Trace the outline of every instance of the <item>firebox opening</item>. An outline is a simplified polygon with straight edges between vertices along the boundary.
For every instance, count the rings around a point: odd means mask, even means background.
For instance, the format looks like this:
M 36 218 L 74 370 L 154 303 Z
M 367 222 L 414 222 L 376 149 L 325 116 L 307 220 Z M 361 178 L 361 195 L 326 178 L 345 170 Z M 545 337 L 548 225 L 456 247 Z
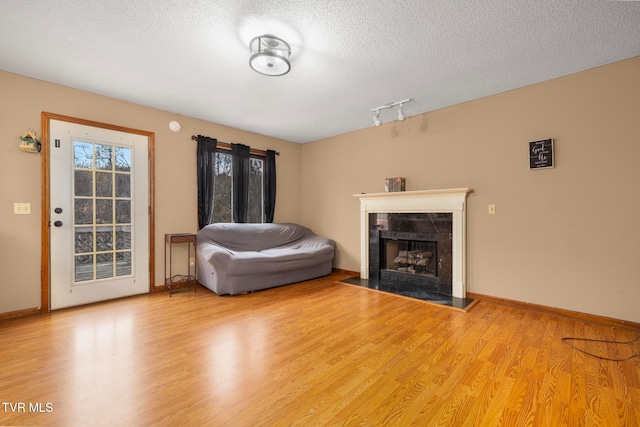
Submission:
M 395 284 L 413 290 L 433 292 L 452 295 L 452 213 L 370 213 L 369 222 L 369 261 L 368 266 L 369 278 Z
M 437 277 L 437 264 L 435 261 L 437 258 L 437 245 L 433 242 L 409 241 L 405 240 L 401 241 L 391 241 L 387 240 L 385 243 L 385 251 L 383 265 L 383 269 L 387 270 L 413 274 Z
M 440 292 L 440 283 L 437 266 L 438 252 L 437 235 L 429 233 L 393 233 L 382 231 L 380 235 L 380 267 L 379 276 L 380 280 L 393 282 L 420 289 L 436 292 Z M 405 238 L 399 240 L 398 235 Z

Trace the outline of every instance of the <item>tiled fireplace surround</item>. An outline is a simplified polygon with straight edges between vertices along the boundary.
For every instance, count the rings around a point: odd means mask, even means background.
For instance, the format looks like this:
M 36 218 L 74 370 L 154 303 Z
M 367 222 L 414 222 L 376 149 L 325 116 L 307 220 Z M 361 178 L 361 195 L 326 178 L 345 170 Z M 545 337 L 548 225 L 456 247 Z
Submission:
M 361 212 L 361 279 L 369 279 L 370 273 L 370 234 L 372 230 L 385 227 L 384 218 L 390 216 L 369 214 L 415 214 L 420 213 L 451 214 L 451 256 L 445 251 L 439 250 L 441 259 L 435 261 L 440 262 L 440 270 L 446 275 L 443 292 L 458 298 L 466 298 L 465 272 L 466 244 L 466 196 L 472 189 L 466 188 L 428 190 L 380 193 L 355 194 L 354 197 L 360 198 Z M 436 215 L 432 218 L 450 218 L 446 215 Z M 370 224 L 374 218 L 383 224 Z M 448 279 L 449 270 L 451 275 Z

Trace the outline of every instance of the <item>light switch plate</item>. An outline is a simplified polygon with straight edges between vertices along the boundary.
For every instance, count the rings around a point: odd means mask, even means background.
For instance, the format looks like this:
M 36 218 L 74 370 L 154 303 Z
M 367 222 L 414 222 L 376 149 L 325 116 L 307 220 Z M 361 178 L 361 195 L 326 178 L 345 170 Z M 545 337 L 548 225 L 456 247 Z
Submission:
M 489 204 L 488 207 L 488 214 L 493 215 L 497 214 L 496 213 L 496 208 L 495 204 Z
M 31 204 L 29 203 L 14 203 L 14 214 L 31 214 Z

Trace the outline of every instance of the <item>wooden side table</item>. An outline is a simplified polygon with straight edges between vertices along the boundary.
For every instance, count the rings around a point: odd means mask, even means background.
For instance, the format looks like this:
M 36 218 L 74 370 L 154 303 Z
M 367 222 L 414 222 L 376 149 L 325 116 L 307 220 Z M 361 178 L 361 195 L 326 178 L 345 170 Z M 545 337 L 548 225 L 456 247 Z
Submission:
M 165 288 L 171 296 L 176 289 L 188 289 L 192 286 L 195 293 L 196 291 L 197 278 L 196 271 L 196 264 L 194 263 L 192 276 L 191 272 L 191 268 L 190 264 L 192 249 L 195 257 L 195 249 L 196 235 L 191 233 L 181 233 L 179 234 L 165 234 Z M 186 275 L 179 274 L 173 275 L 173 244 L 183 244 L 187 243 L 187 266 Z M 167 263 L 167 254 L 169 258 Z

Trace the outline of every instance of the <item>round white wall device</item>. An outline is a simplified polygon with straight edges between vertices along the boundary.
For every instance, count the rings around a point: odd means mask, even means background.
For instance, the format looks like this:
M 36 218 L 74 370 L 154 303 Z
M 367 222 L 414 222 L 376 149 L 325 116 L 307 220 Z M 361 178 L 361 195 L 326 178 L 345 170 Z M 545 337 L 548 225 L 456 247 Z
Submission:
M 169 126 L 169 127 L 173 132 L 177 132 L 180 131 L 181 127 L 180 123 L 176 121 L 170 121 Z

